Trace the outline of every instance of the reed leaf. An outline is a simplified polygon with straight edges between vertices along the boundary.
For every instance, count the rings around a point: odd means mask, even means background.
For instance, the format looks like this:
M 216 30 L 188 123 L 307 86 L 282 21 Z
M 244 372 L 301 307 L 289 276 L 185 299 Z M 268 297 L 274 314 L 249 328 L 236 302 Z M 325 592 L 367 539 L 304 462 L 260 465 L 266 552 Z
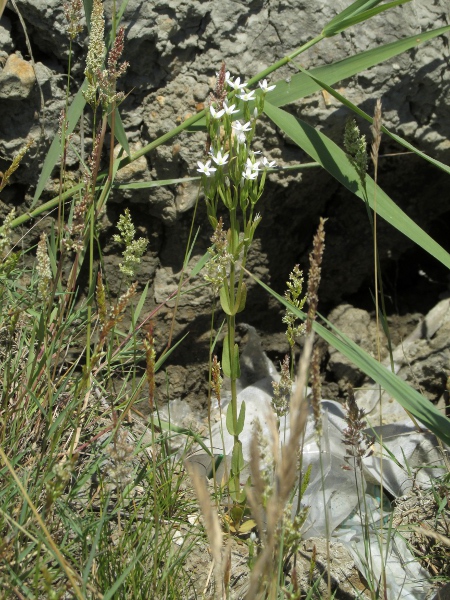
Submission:
M 446 444 L 450 444 L 450 420 L 439 412 L 431 402 L 367 353 L 326 319 L 318 315 L 324 324 L 314 321 L 313 328 L 316 333 L 350 360 L 363 372 L 377 383 L 395 399 L 402 406 Z M 306 313 L 298 309 L 253 275 L 248 273 L 254 280 L 280 303 L 301 319 L 306 320 Z
M 400 209 L 380 187 L 367 174 L 366 181 L 366 189 L 364 189 L 355 169 L 349 161 L 345 152 L 338 147 L 335 143 L 322 133 L 289 113 L 266 102 L 264 110 L 268 117 L 301 148 L 343 185 L 361 199 L 369 204 L 373 209 L 373 202 L 375 195 L 377 200 L 377 214 L 425 250 L 448 268 L 450 268 L 450 255 Z

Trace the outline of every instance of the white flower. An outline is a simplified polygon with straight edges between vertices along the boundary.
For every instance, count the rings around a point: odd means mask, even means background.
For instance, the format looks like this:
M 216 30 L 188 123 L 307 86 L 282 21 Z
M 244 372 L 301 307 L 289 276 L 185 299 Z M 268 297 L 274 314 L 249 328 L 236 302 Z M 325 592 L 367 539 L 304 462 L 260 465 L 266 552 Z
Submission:
M 210 109 L 211 116 L 215 119 L 220 119 L 223 115 L 225 111 L 222 109 L 218 111 L 216 111 L 214 107 L 211 104 Z
M 239 94 L 237 94 L 237 97 L 245 102 L 251 101 L 256 99 L 254 97 L 255 91 L 255 90 L 253 90 L 251 91 Z
M 266 79 L 263 79 L 265 80 L 259 82 L 259 85 L 263 92 L 266 93 L 273 90 L 276 86 L 274 85 L 270 86 L 269 87 Z
M 222 157 L 222 153 L 220 149 L 215 157 L 211 152 L 212 161 L 213 160 L 218 166 L 222 166 L 226 164 L 227 164 L 229 155 L 229 153 L 225 153 Z
M 251 129 L 251 125 L 250 121 L 242 125 L 240 121 L 235 121 L 232 127 L 238 134 L 250 131 Z
M 241 132 L 239 132 L 236 137 L 237 137 L 237 141 L 238 145 L 244 144 L 245 146 L 246 138 L 245 133 Z
M 258 172 L 259 170 L 259 162 L 261 161 L 254 162 L 249 158 L 247 158 L 246 165 L 246 170 L 254 171 Z
M 235 109 L 235 104 L 233 104 L 230 106 L 229 107 L 225 99 L 225 101 L 223 103 L 223 109 L 226 115 L 231 115 L 239 112 L 239 110 L 237 109 Z
M 276 166 L 276 162 L 274 161 L 270 161 L 265 157 L 263 157 L 262 162 L 263 166 L 266 168 L 272 168 Z
M 205 177 L 210 177 L 212 172 L 213 172 L 217 170 L 215 167 L 211 167 L 211 160 L 209 160 L 204 164 L 199 161 L 197 163 L 199 167 L 197 171 L 205 175 L 207 176 Z
M 258 172 L 251 169 L 247 167 L 245 171 L 242 174 L 242 179 L 250 180 L 254 180 L 257 178 L 258 174 Z
M 225 80 L 226 82 L 229 86 L 235 90 L 239 91 L 244 89 L 247 85 L 247 83 L 246 82 L 240 83 L 240 77 L 238 77 L 234 80 L 230 77 L 230 73 L 226 71 Z

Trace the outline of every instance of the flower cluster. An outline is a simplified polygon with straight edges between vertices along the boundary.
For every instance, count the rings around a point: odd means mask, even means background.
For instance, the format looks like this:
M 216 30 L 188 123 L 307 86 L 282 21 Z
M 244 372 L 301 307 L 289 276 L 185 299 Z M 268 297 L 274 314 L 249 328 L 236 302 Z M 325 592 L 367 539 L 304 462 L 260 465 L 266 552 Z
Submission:
M 65 17 L 68 24 L 67 31 L 70 39 L 73 41 L 77 36 L 83 29 L 83 27 L 80 22 L 82 15 L 83 5 L 82 0 L 70 0 L 70 2 L 64 2 L 63 7 Z
M 234 212 L 240 207 L 243 220 L 244 237 L 251 243 L 260 215 L 254 215 L 254 207 L 262 194 L 268 170 L 275 167 L 276 163 L 251 150 L 251 143 L 253 139 L 257 120 L 263 109 L 265 95 L 276 87 L 268 85 L 267 80 L 260 82 L 258 90 L 248 90 L 246 82 L 239 77 L 233 79 L 228 71 L 217 75 L 222 75 L 224 89 L 215 93 L 206 114 L 207 127 L 209 136 L 208 153 L 206 160 L 197 162 L 197 172 L 201 173 L 207 202 L 208 216 L 212 226 L 215 230 L 218 222 L 217 217 L 218 200 L 221 200 L 227 209 Z
M 288 290 L 284 294 L 286 300 L 296 308 L 301 311 L 306 301 L 306 297 L 302 296 L 304 279 L 303 274 L 298 265 L 295 265 L 292 272 L 290 274 L 287 283 Z M 305 331 L 305 326 L 303 323 L 297 324 L 298 318 L 292 311 L 287 308 L 284 316 L 282 322 L 287 325 L 286 334 L 287 339 L 292 351 L 295 344 L 296 338 L 300 337 Z
M 124 262 L 119 264 L 119 270 L 125 275 L 130 278 L 135 277 L 138 266 L 147 248 L 148 240 L 144 238 L 135 239 L 135 228 L 131 218 L 129 209 L 125 209 L 125 213 L 119 217 L 117 227 L 119 234 L 113 235 L 113 240 L 126 246 L 123 252 Z

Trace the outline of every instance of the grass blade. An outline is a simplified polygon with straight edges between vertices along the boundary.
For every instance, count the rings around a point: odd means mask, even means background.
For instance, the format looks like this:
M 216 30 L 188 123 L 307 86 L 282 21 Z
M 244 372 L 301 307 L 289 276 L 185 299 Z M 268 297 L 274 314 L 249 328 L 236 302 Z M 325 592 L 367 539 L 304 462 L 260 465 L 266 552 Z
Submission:
M 425 42 L 450 31 L 450 26 L 446 26 L 434 30 L 390 43 L 378 48 L 371 49 L 329 65 L 311 69 L 310 74 L 316 77 L 327 84 L 332 85 L 357 74 Z M 267 94 L 267 101 L 276 106 L 282 106 L 302 98 L 320 90 L 321 86 L 304 74 L 300 73 L 292 76 L 290 82 L 278 81 L 275 89 Z
M 394 7 L 412 1 L 410 0 L 393 0 L 395 1 L 367 10 L 361 11 L 359 10 L 348 17 L 339 19 L 334 23 L 331 22 L 323 29 L 322 34 L 326 37 L 331 37 L 358 23 L 365 21 L 378 14 Z M 370 2 L 366 4 L 371 4 Z
M 189 177 L 173 179 L 163 180 L 156 180 L 139 182 L 123 183 L 116 183 L 112 185 L 116 189 L 142 189 L 162 186 L 169 185 L 173 185 L 190 181 L 196 181 L 201 179 L 201 176 L 195 176 L 193 177 Z
M 326 327 L 317 322 L 313 322 L 313 328 L 316 333 L 350 360 L 362 371 L 377 383 L 424 425 L 446 444 L 450 444 L 450 420 L 441 414 L 432 403 L 385 367 L 379 363 L 327 320 L 321 317 Z M 290 311 L 303 320 L 306 318 L 306 314 L 295 307 L 256 277 L 249 273 L 254 280 Z
M 373 208 L 373 200 L 376 193 L 377 201 L 377 214 L 434 257 L 448 268 L 450 268 L 450 255 L 400 209 L 389 197 L 368 175 L 366 179 L 366 191 L 363 187 L 355 169 L 350 163 L 345 152 L 326 136 L 309 125 L 286 112 L 266 102 L 264 110 L 271 120 L 308 154 L 319 163 L 338 181 Z
M 352 4 L 342 11 L 337 15 L 326 25 L 324 29 L 336 26 L 339 23 L 346 19 L 348 19 L 370 9 L 375 6 L 379 4 L 383 0 L 355 0 Z
M 313 79 L 313 80 L 330 94 L 351 110 L 370 123 L 373 124 L 373 118 L 358 107 L 338 92 L 324 82 L 321 81 L 305 70 L 301 66 L 297 65 L 299 69 Z M 382 125 L 381 131 L 392 138 L 396 142 L 450 175 L 450 167 L 447 165 L 427 155 L 416 148 L 411 144 L 399 136 L 391 132 Z
M 131 153 L 121 117 L 118 109 L 116 106 L 115 112 L 114 136 L 125 151 L 129 157 Z M 108 115 L 108 122 L 111 128 L 111 115 Z
M 52 172 L 61 155 L 61 141 L 59 135 L 55 135 L 44 162 L 33 199 L 30 209 L 33 209 L 39 199 Z M 88 86 L 86 78 L 75 96 L 68 111 L 67 118 L 67 132 L 66 136 L 70 135 L 73 131 L 81 116 L 85 105 L 85 101 L 83 93 Z

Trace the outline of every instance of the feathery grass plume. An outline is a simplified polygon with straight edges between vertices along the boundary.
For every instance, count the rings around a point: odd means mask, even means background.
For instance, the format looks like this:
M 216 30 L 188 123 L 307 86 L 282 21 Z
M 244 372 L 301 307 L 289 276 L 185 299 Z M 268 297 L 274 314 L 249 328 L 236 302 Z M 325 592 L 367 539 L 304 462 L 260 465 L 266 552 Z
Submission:
M 113 240 L 118 243 L 125 245 L 125 249 L 122 254 L 124 262 L 119 264 L 120 271 L 128 278 L 134 278 L 136 274 L 138 265 L 139 265 L 148 245 L 148 240 L 142 237 L 136 240 L 135 237 L 136 231 L 132 221 L 129 209 L 126 209 L 123 215 L 120 216 L 117 226 L 119 234 L 113 234 Z
M 206 531 L 214 563 L 215 580 L 216 584 L 215 597 L 220 600 L 224 597 L 224 591 L 223 589 L 226 579 L 225 575 L 226 565 L 223 565 L 222 556 L 222 551 L 223 533 L 220 524 L 219 518 L 215 508 L 212 504 L 205 482 L 201 477 L 189 463 L 185 463 L 186 469 L 192 481 L 204 520 L 204 524 Z
M 227 91 L 225 86 L 226 80 L 226 70 L 225 63 L 226 62 L 222 61 L 221 68 L 216 74 L 216 84 L 214 92 L 210 94 L 209 101 L 209 106 L 216 105 L 220 111 L 223 107 L 224 100 L 227 96 Z M 208 155 L 210 152 L 212 139 L 211 138 L 210 132 L 208 132 L 205 147 L 205 153 Z
M 286 300 L 296 308 L 300 310 L 303 308 L 306 300 L 306 295 L 302 299 L 303 285 L 304 281 L 303 274 L 298 265 L 295 265 L 289 276 L 289 280 L 287 284 L 288 289 L 286 290 L 284 295 Z M 288 309 L 286 309 L 285 315 L 282 319 L 282 322 L 287 325 L 286 335 L 292 352 L 294 347 L 296 338 L 305 333 L 305 324 L 301 323 L 297 325 L 298 317 Z
M 66 229 L 68 237 L 64 241 L 65 246 L 70 250 L 77 252 L 81 252 L 84 247 L 84 235 L 88 211 L 94 199 L 96 177 L 100 161 L 101 141 L 101 131 L 99 130 L 93 141 L 93 148 L 87 160 L 87 165 L 84 169 L 83 180 L 84 190 L 79 199 L 75 204 L 71 225 Z
M 120 297 L 118 301 L 110 310 L 106 321 L 100 331 L 98 347 L 102 348 L 110 331 L 123 319 L 125 310 L 136 293 L 137 286 L 137 282 L 134 282 Z
M 125 31 L 123 27 L 120 27 L 108 56 L 107 69 L 97 72 L 99 95 L 99 100 L 105 109 L 114 103 L 120 102 L 124 97 L 124 92 L 116 92 L 117 81 L 125 72 L 129 65 L 126 61 L 119 65 L 118 62 L 122 55 L 124 47 L 124 35 Z
M 37 259 L 36 269 L 38 276 L 38 294 L 40 298 L 44 303 L 48 300 L 51 291 L 52 275 L 50 260 L 47 247 L 47 236 L 43 232 L 38 243 L 36 259 Z
M 223 380 L 221 376 L 221 367 L 220 362 L 215 354 L 212 361 L 211 372 L 211 388 L 215 395 L 218 402 L 219 408 L 221 407 L 221 391 Z
M 272 381 L 273 390 L 272 405 L 276 415 L 279 419 L 287 414 L 289 407 L 290 397 L 292 390 L 292 380 L 290 374 L 290 360 L 288 355 L 286 355 L 281 365 L 281 376 L 279 382 Z
M 346 446 L 346 454 L 345 459 L 347 463 L 352 462 L 354 468 L 362 469 L 362 459 L 368 451 L 367 437 L 362 433 L 368 424 L 364 421 L 365 411 L 357 406 L 352 386 L 348 386 L 347 395 L 347 399 L 345 404 L 347 428 L 343 432 L 343 442 Z
M 279 538 L 278 532 L 286 515 L 286 507 L 298 478 L 297 458 L 300 445 L 300 437 L 305 428 L 307 417 L 307 405 L 305 399 L 305 393 L 313 345 L 313 333 L 306 338 L 302 355 L 300 361 L 296 388 L 291 397 L 290 408 L 290 435 L 285 445 L 280 448 L 275 420 L 274 416 L 269 413 L 268 422 L 273 437 L 272 449 L 275 466 L 273 492 L 268 499 L 266 510 L 263 509 L 263 503 L 264 481 L 261 475 L 260 463 L 257 438 L 254 432 L 251 444 L 251 453 L 250 468 L 253 487 L 247 490 L 247 497 L 263 543 L 263 547 L 251 573 L 249 588 L 245 600 L 252 600 L 258 597 L 261 587 L 265 584 L 270 598 L 270 590 L 275 594 L 277 576 L 271 567 L 274 562 L 274 556 Z M 274 564 L 278 564 L 277 557 Z
M 306 328 L 306 333 L 309 334 L 312 329 L 312 323 L 315 319 L 319 299 L 318 297 L 318 293 L 321 277 L 321 269 L 323 254 L 325 247 L 325 234 L 324 225 L 326 220 L 321 217 L 317 231 L 313 239 L 313 249 L 309 257 L 310 263 L 310 267 L 308 275 L 308 287 L 307 291 L 308 309 Z
M 380 99 L 377 100 L 375 107 L 373 122 L 371 126 L 371 131 L 373 139 L 371 146 L 371 158 L 376 172 L 378 168 L 378 162 L 379 150 L 381 141 L 382 115 L 382 105 Z
M 97 303 L 98 309 L 98 313 L 100 325 L 102 327 L 105 325 L 107 312 L 106 299 L 105 287 L 103 281 L 102 272 L 100 268 L 97 275 L 96 296 Z
M 94 107 L 97 105 L 98 74 L 101 73 L 106 53 L 106 46 L 104 40 L 104 36 L 105 22 L 103 4 L 101 0 L 93 0 L 91 19 L 91 27 L 90 36 L 86 61 L 86 67 L 84 73 L 88 82 L 87 90 L 83 93 L 87 103 Z
M 366 182 L 367 166 L 368 166 L 366 142 L 365 135 L 361 135 L 355 119 L 348 119 L 346 123 L 344 135 L 344 146 L 349 160 L 353 167 L 355 168 L 363 186 L 365 189 Z
M 82 16 L 82 12 L 83 6 L 82 0 L 71 0 L 68 2 L 64 2 L 63 7 L 65 17 L 68 24 L 67 31 L 70 39 L 73 41 L 77 36 L 84 29 L 80 22 Z
M 0 173 L 1 178 L 0 183 L 0 192 L 4 189 L 9 182 L 9 180 L 14 172 L 16 171 L 25 155 L 34 142 L 33 138 L 27 140 L 26 144 L 20 149 L 13 159 L 11 164 L 8 168 L 4 173 Z
M 4 259 L 8 253 L 12 244 L 12 229 L 11 225 L 15 217 L 16 211 L 14 207 L 6 216 L 0 228 L 0 260 Z
M 150 411 L 153 413 L 154 408 L 155 374 L 156 352 L 154 347 L 153 324 L 151 320 L 147 328 L 146 335 L 143 342 L 146 356 L 146 377 L 148 385 L 148 394 Z
M 311 404 L 313 411 L 316 434 L 319 438 L 322 434 L 322 424 L 321 401 L 321 389 L 320 366 L 320 351 L 318 346 L 316 345 L 313 352 L 311 363 L 311 381 L 312 393 Z

